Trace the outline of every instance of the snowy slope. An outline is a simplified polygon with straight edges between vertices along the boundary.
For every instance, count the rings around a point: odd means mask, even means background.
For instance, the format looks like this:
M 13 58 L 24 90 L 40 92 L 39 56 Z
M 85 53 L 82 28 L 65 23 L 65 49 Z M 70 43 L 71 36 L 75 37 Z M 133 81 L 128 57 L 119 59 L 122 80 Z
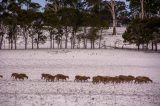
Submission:
M 120 50 L 109 49 L 97 50 L 58 50 L 40 49 L 42 50 L 16 50 L 4 50 L 0 51 L 0 75 L 4 75 L 4 79 L 0 79 L 0 106 L 160 106 L 160 63 L 159 61 L 160 57 L 160 53 L 151 53 L 134 51 Z M 89 82 L 81 83 L 73 82 L 75 75 L 86 75 L 90 76 L 101 75 L 113 76 L 120 75 L 133 75 L 135 76 L 142 75 L 150 77 L 154 82 L 151 84 L 136 84 L 132 83 L 128 84 L 118 84 L 114 85 L 109 83 L 105 85 L 103 84 L 92 84 L 90 78 Z M 49 73 L 54 75 L 60 73 L 64 74 L 69 76 L 69 81 L 65 82 L 46 82 L 40 79 L 41 77 L 41 73 Z M 13 72 L 26 73 L 29 77 L 29 79 L 24 81 L 15 81 L 10 77 Z
M 102 31 L 103 38 L 101 47 L 104 48 L 106 47 L 103 47 L 103 45 L 106 45 L 107 48 L 113 47 L 117 46 L 115 47 L 119 47 L 121 48 L 124 43 L 123 42 L 122 34 L 125 32 L 126 28 L 127 27 L 117 27 L 117 35 L 112 35 L 113 28 L 111 26 L 109 29 L 105 30 Z M 17 48 L 20 49 L 24 49 L 24 38 L 19 36 L 17 42 Z M 46 40 L 46 43 L 42 44 L 40 44 L 40 48 L 50 48 L 50 40 L 48 36 L 47 42 Z M 8 49 L 9 45 L 8 47 L 8 41 L 6 38 L 3 43 L 3 48 Z M 28 48 L 31 48 L 31 39 L 29 36 L 28 41 Z M 45 30 L 43 33 L 44 35 L 49 36 L 49 34 L 48 31 Z M 98 42 L 95 45 L 96 49 L 97 48 L 99 47 L 98 43 L 99 45 L 99 40 L 95 42 Z M 70 49 L 70 39 L 68 39 L 69 43 L 68 41 L 68 46 Z M 135 48 L 135 45 L 130 45 L 132 46 L 128 46 L 133 48 Z M 83 47 L 83 43 L 81 40 L 81 48 Z M 90 49 L 90 44 L 88 40 L 88 46 Z M 34 44 L 35 49 L 36 48 L 36 44 Z M 55 47 L 57 47 L 57 44 L 55 44 Z M 65 37 L 63 41 L 64 42 L 65 42 Z M 71 35 L 71 34 L 72 33 L 68 34 Z M 64 43 L 63 45 L 64 48 Z

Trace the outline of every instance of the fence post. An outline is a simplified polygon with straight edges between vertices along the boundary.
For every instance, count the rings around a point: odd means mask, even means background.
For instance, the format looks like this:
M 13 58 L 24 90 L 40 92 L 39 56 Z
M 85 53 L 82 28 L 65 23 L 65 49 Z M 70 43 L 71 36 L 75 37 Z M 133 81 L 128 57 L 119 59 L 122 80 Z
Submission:
M 40 93 L 38 94 L 40 97 L 40 106 L 42 106 L 42 97 Z
M 64 94 L 65 102 L 65 106 L 67 106 L 66 94 L 65 96 Z
M 141 99 L 141 95 L 140 98 L 140 106 L 142 106 Z
M 16 91 L 15 92 L 15 106 L 17 106 L 17 101 L 16 103 L 17 98 Z
M 116 88 L 115 90 L 115 84 L 113 82 L 114 89 L 114 93 L 115 105 L 116 106 L 116 90 L 115 92 Z
M 91 95 L 91 91 L 89 91 L 89 95 L 90 101 L 90 106 L 92 106 L 92 100 Z

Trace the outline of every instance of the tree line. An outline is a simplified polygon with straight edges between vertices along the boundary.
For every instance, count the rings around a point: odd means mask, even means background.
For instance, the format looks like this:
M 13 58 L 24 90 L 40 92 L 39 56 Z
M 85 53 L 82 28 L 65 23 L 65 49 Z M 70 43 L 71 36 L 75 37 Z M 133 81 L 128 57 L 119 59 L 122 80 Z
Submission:
M 151 45 L 151 50 L 153 50 L 157 51 L 158 49 L 158 43 L 160 43 L 160 1 L 158 0 L 128 0 L 130 1 L 130 5 L 132 17 L 132 20 L 128 26 L 124 34 L 123 33 L 124 42 L 127 42 L 131 44 L 136 44 L 138 51 L 141 47 L 143 50 L 147 50 L 149 49 L 149 45 Z
M 0 3 L 0 48 L 1 50 L 4 44 L 4 40 L 7 40 L 8 42 L 9 49 L 17 49 L 17 42 L 21 39 L 23 39 L 24 49 L 28 49 L 29 40 L 31 43 L 31 47 L 32 49 L 36 48 L 39 49 L 39 45 L 45 43 L 48 39 L 50 42 L 50 48 L 73 48 L 71 49 L 78 48 L 90 48 L 94 49 L 96 44 L 96 47 L 101 48 L 103 36 L 103 30 L 108 28 L 109 26 L 113 26 L 113 35 L 117 34 L 116 27 L 118 25 L 128 25 L 128 30 L 132 24 L 134 19 L 138 19 L 143 20 L 152 18 L 159 14 L 157 10 L 160 8 L 159 3 L 158 5 L 159 0 L 139 0 L 143 2 L 139 2 L 138 0 L 130 0 L 130 4 L 128 8 L 125 2 L 121 1 L 109 0 L 43 0 L 47 3 L 43 9 L 41 5 L 30 0 L 1 0 Z M 129 36 L 127 31 L 126 31 L 123 37 L 126 42 L 135 43 L 137 42 L 130 42 Z M 155 35 L 155 31 L 153 31 Z M 44 32 L 48 32 L 47 34 Z M 137 15 L 142 14 L 139 16 Z

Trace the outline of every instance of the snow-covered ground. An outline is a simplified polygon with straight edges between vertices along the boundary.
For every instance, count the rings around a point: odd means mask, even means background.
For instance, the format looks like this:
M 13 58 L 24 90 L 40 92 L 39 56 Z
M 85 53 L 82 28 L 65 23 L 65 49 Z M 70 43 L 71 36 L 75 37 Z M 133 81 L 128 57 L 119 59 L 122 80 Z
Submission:
M 43 49 L 39 50 L 4 50 L 0 51 L 0 75 L 3 75 L 4 79 L 0 79 L 0 106 L 160 106 L 160 60 L 160 53 L 154 53 L 144 52 L 121 50 L 108 49 L 94 50 L 69 50 L 71 49 L 63 50 L 56 50 Z M 126 84 L 92 84 L 90 78 L 89 82 L 83 83 L 78 83 L 73 81 L 75 75 L 84 75 L 92 77 L 98 75 L 114 76 L 119 75 L 130 75 L 137 76 L 141 75 L 150 77 L 154 82 L 150 84 L 136 84 L 132 83 Z M 69 80 L 65 82 L 46 82 L 40 79 L 41 77 L 41 73 L 48 73 L 54 75 L 59 73 L 64 74 L 69 76 Z M 26 73 L 29 77 L 29 79 L 24 81 L 15 81 L 10 77 L 13 72 L 22 73 Z

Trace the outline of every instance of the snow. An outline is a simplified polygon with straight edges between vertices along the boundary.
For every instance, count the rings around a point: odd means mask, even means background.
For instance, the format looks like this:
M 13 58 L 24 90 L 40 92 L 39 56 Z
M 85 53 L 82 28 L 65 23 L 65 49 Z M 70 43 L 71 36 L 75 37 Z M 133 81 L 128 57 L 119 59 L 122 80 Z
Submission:
M 160 53 L 154 53 L 123 50 L 109 49 L 98 49 L 92 50 L 78 49 L 74 50 L 68 49 L 55 50 L 45 49 L 38 50 L 0 50 L 0 75 L 3 75 L 4 78 L 0 79 L 0 106 L 160 106 L 160 70 L 160 63 L 159 61 L 160 57 Z M 150 77 L 153 81 L 153 83 L 145 84 L 136 84 L 132 83 L 118 84 L 92 84 L 91 79 L 87 82 L 82 83 L 74 82 L 74 75 L 84 75 L 92 77 L 98 75 L 114 76 L 119 75 L 130 75 L 137 76 L 141 75 Z M 40 79 L 41 77 L 41 73 L 47 73 L 55 75 L 59 73 L 64 74 L 69 76 L 69 80 L 62 82 L 46 82 Z M 10 77 L 13 72 L 22 73 L 26 73 L 29 77 L 29 79 L 24 81 L 16 81 Z

